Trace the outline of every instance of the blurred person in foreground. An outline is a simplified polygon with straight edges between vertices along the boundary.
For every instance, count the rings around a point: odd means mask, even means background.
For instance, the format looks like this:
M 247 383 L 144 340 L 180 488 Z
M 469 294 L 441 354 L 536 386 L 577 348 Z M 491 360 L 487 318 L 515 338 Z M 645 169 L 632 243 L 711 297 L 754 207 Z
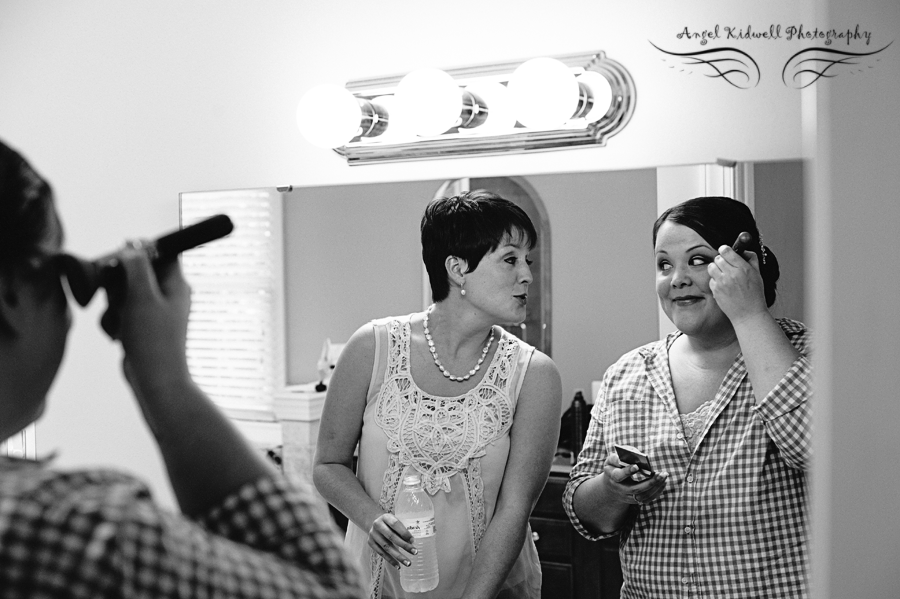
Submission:
M 160 450 L 182 514 L 168 512 L 154 503 L 146 486 L 128 475 L 108 470 L 52 471 L 44 463 L 0 457 L 0 597 L 273 597 L 346 598 L 361 596 L 357 571 L 344 555 L 340 541 L 311 490 L 290 484 L 257 454 L 190 378 L 185 357 L 185 341 L 191 294 L 176 260 L 155 271 L 136 241 L 117 253 L 126 279 L 123 293 L 114 294 L 103 320 L 104 328 L 124 349 L 123 370 Z M 0 439 L 8 438 L 39 418 L 62 359 L 71 320 L 60 264 L 63 234 L 50 187 L 18 153 L 0 142 Z

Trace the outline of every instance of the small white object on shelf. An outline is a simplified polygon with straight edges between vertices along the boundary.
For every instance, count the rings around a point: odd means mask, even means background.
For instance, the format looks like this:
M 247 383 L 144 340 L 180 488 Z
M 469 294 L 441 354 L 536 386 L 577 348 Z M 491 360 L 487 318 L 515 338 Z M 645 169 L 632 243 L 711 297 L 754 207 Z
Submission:
M 311 422 L 320 420 L 326 396 L 326 391 L 316 391 L 317 382 L 289 385 L 274 394 L 274 410 L 279 421 L 290 420 L 306 422 Z
M 321 354 L 317 364 L 317 368 L 321 383 L 327 385 L 330 381 L 331 376 L 340 355 L 346 343 L 332 343 L 330 338 L 326 338 L 324 342 Z

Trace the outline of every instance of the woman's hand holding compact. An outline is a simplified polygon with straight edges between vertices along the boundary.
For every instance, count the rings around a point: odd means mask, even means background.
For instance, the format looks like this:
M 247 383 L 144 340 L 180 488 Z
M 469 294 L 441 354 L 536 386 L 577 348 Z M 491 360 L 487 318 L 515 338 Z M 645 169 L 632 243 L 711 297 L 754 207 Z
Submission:
M 657 498 L 665 489 L 669 474 L 665 472 L 657 472 L 639 483 L 631 477 L 640 472 L 639 466 L 632 464 L 623 464 L 615 453 L 611 453 L 604 462 L 603 471 L 609 484 L 609 489 L 616 501 L 626 504 L 639 505 L 647 504 Z
M 759 314 L 768 314 L 763 281 L 759 267 L 759 258 L 755 252 L 749 251 L 739 254 L 725 244 L 718 248 L 719 254 L 706 268 L 711 278 L 709 286 L 720 309 L 734 323 L 739 320 Z

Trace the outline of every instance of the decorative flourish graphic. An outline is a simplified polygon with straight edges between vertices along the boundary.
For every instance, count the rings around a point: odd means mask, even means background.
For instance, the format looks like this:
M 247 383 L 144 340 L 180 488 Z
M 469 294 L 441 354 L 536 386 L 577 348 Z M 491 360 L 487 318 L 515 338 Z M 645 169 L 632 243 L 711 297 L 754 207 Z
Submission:
M 857 53 L 820 47 L 807 48 L 796 53 L 787 60 L 782 72 L 782 79 L 785 84 L 797 89 L 801 89 L 813 84 L 821 78 L 831 78 L 845 72 L 855 73 L 874 68 L 874 63 L 878 62 L 881 58 L 872 58 L 890 46 L 892 42 L 882 48 L 873 52 Z
M 663 49 L 650 42 L 656 49 L 666 54 L 680 59 L 680 64 L 689 68 L 694 67 L 708 71 L 705 76 L 713 78 L 720 78 L 736 88 L 743 89 L 748 89 L 759 84 L 761 74 L 758 64 L 749 54 L 739 49 L 730 47 L 683 53 L 671 52 Z M 686 72 L 693 73 L 692 69 Z M 669 68 L 675 68 L 674 64 Z

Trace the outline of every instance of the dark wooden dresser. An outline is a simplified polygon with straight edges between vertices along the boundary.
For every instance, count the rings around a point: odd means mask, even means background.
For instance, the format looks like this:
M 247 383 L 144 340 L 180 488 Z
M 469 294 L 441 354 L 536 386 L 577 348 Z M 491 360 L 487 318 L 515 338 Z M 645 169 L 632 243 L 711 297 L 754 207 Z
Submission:
M 530 518 L 530 522 L 541 563 L 543 576 L 542 599 L 618 599 L 622 580 L 618 551 L 618 536 L 595 542 L 589 541 L 580 535 L 571 524 L 563 509 L 562 499 L 568 476 L 565 472 L 553 472 L 550 476 Z

